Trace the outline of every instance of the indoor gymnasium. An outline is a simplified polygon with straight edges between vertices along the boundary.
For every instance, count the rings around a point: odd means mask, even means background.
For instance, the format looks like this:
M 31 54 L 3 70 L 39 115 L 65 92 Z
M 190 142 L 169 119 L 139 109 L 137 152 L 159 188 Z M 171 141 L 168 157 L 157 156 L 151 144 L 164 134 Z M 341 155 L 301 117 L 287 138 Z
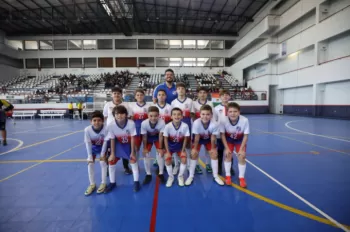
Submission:
M 0 0 L 0 232 L 88 231 L 99 232 L 200 232 L 204 231 L 281 232 L 311 231 L 320 232 L 350 231 L 350 0 Z

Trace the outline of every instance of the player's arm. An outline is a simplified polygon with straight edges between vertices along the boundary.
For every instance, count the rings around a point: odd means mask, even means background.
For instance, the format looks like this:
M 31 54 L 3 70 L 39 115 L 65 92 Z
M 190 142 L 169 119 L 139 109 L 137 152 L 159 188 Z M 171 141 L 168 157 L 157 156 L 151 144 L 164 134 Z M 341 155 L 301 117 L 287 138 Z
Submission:
M 248 139 L 248 136 L 250 132 L 249 124 L 248 120 L 244 129 L 244 135 L 243 140 L 241 144 L 240 151 L 239 150 L 238 154 L 241 155 L 245 156 L 246 147 Z
M 135 147 L 135 136 L 131 136 L 131 142 L 130 140 L 131 148 L 131 154 L 130 154 L 132 158 L 136 160 L 134 145 Z
M 85 129 L 84 140 L 85 143 L 88 156 L 87 161 L 89 162 L 93 162 L 92 151 L 92 145 L 90 137 L 87 131 Z
M 115 142 L 116 144 L 115 139 L 114 135 L 112 139 L 112 136 L 110 140 L 111 147 L 111 151 L 110 155 L 108 159 L 110 161 L 114 161 L 116 157 L 115 156 Z
M 184 152 L 186 151 L 187 142 L 190 138 L 190 136 L 186 136 L 183 142 L 183 146 L 181 151 Z
M 104 119 L 105 123 L 107 121 L 108 115 L 108 104 L 105 104 L 103 111 Z
M 158 90 L 158 86 L 154 89 L 153 96 L 153 102 L 154 104 L 157 103 L 157 98 Z
M 148 153 L 147 146 L 147 129 L 146 129 L 144 124 L 142 121 L 141 126 L 141 131 L 143 146 L 143 154 L 146 155 L 144 154 Z
M 198 153 L 197 147 L 198 147 L 200 136 L 199 134 L 194 134 L 193 132 L 194 138 L 193 147 L 191 153 L 193 155 L 197 155 Z
M 162 135 L 164 140 L 164 144 L 166 153 L 170 153 L 169 145 L 168 142 L 169 142 L 168 139 L 168 134 L 167 127 L 165 127 Z

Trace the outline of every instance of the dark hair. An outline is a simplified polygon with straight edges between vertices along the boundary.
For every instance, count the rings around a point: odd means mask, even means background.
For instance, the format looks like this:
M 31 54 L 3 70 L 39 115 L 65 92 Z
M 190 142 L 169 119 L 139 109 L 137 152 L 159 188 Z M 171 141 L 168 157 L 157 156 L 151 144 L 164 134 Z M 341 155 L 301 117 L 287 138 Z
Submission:
M 238 110 L 239 112 L 240 110 L 240 105 L 239 104 L 235 102 L 230 102 L 232 103 L 228 103 L 227 108 L 227 109 L 232 108 L 234 108 Z
M 138 92 L 143 94 L 144 96 L 145 94 L 143 89 L 136 89 L 135 92 L 135 96 L 137 92 L 138 94 Z
M 209 105 L 203 105 L 202 107 L 201 105 L 200 111 L 210 111 L 211 114 L 213 114 L 212 107 Z
M 159 89 L 157 94 L 160 92 L 164 92 L 167 97 L 167 94 L 165 90 L 163 89 Z
M 158 107 L 154 106 L 150 106 L 148 109 L 148 113 L 155 112 L 159 114 L 159 110 Z
M 177 83 L 176 84 L 176 89 L 180 87 L 182 87 L 186 89 L 186 87 L 184 83 L 180 82 L 179 82 Z
M 174 71 L 171 69 L 167 69 L 166 68 L 165 73 L 168 72 L 170 72 L 174 74 Z
M 229 96 L 229 91 L 224 89 L 221 91 L 220 91 L 219 95 L 222 96 L 225 94 L 228 94 Z
M 114 87 L 111 89 L 112 93 L 115 92 L 122 94 L 122 89 L 118 87 Z
M 112 112 L 114 117 L 116 116 L 114 115 L 121 114 L 126 114 L 126 116 L 128 116 L 128 112 L 125 106 L 121 105 L 117 105 L 119 106 L 114 107 Z
M 177 107 L 173 108 L 171 111 L 171 115 L 172 115 L 174 111 L 180 111 L 182 115 L 182 113 L 183 113 L 181 109 Z
M 208 93 L 208 89 L 206 87 L 202 86 L 197 89 L 197 93 L 201 91 L 206 91 L 204 92 Z
M 91 115 L 91 120 L 95 119 L 93 118 L 99 118 L 103 120 L 101 121 L 104 121 L 104 117 L 101 111 L 95 110 L 97 111 L 94 111 Z

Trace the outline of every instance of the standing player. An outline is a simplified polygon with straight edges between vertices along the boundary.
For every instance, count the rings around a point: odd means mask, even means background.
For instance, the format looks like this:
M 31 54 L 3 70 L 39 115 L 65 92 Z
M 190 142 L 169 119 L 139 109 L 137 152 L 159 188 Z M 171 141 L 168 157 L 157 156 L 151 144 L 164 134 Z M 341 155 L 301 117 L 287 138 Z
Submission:
M 203 105 L 200 110 L 200 118 L 195 120 L 193 124 L 192 132 L 193 138 L 194 136 L 191 155 L 189 176 L 185 183 L 187 185 L 191 185 L 193 181 L 195 169 L 196 166 L 201 145 L 203 145 L 208 153 L 210 154 L 212 167 L 213 167 L 213 176 L 215 181 L 220 185 L 224 185 L 223 181 L 222 181 L 218 175 L 218 165 L 216 143 L 216 138 L 219 133 L 219 125 L 212 119 L 213 115 L 212 107 L 208 105 Z
M 85 128 L 84 133 L 85 133 L 84 140 L 86 147 L 88 155 L 87 161 L 88 163 L 88 172 L 90 184 L 85 193 L 86 196 L 90 195 L 96 188 L 95 180 L 94 175 L 94 165 L 96 156 L 100 154 L 100 161 L 102 181 L 97 191 L 98 194 L 102 193 L 106 190 L 107 170 L 106 157 L 104 153 L 102 153 L 103 149 L 105 152 L 106 148 L 101 148 L 108 145 L 104 141 L 107 134 L 107 126 L 104 125 L 104 118 L 103 114 L 99 111 L 92 112 L 91 121 L 91 125 Z
M 106 123 L 107 127 L 110 123 L 115 121 L 115 119 L 113 115 L 113 110 L 116 106 L 121 105 L 125 106 L 128 111 L 128 115 L 131 116 L 133 116 L 132 115 L 127 104 L 128 103 L 126 103 L 122 101 L 122 91 L 121 89 L 117 87 L 113 87 L 112 90 L 112 101 L 106 103 L 103 110 L 104 120 L 107 121 L 107 125 Z M 132 174 L 132 173 L 129 167 L 129 160 L 127 159 L 123 159 L 124 173 L 128 175 Z M 109 145 L 108 148 L 109 150 Z
M 211 101 L 208 101 L 208 92 L 206 88 L 205 87 L 201 87 L 197 89 L 198 96 L 198 100 L 197 101 L 193 101 L 192 108 L 193 106 L 193 116 L 194 120 L 193 121 L 199 118 L 200 118 L 200 110 L 203 105 L 208 105 L 212 107 L 212 109 L 214 109 L 213 105 Z M 212 173 L 212 169 L 210 163 L 210 156 L 208 152 L 206 151 L 205 153 L 206 157 L 205 161 L 206 165 L 206 169 L 208 173 Z M 198 164 L 196 167 L 196 173 L 202 173 L 202 171 Z M 215 119 L 215 114 L 213 114 L 214 116 Z
M 172 109 L 171 105 L 166 102 L 167 96 L 166 91 L 162 89 L 161 88 L 158 92 L 157 97 L 157 103 L 154 104 L 156 105 L 159 110 L 159 117 L 164 120 L 164 121 L 166 124 L 170 122 L 171 120 L 171 109 Z
M 141 131 L 143 142 L 143 148 L 144 162 L 146 173 L 147 174 L 142 184 L 147 184 L 151 182 L 152 178 L 151 171 L 151 165 L 150 154 L 153 144 L 157 150 L 156 158 L 158 162 L 159 166 L 159 172 L 158 176 L 161 182 L 165 184 L 165 180 L 163 175 L 164 167 L 164 156 L 163 137 L 162 133 L 165 126 L 165 122 L 159 117 L 159 109 L 155 106 L 150 106 L 148 110 L 148 114 L 149 118 L 143 121 L 141 125 Z
M 136 128 L 136 132 L 137 134 L 135 137 L 135 150 L 137 158 L 139 158 L 139 152 L 142 140 L 140 130 L 141 132 L 141 123 L 148 118 L 148 116 L 147 112 L 150 105 L 144 101 L 144 96 L 145 98 L 144 91 L 141 89 L 137 89 L 135 92 L 135 96 L 136 102 L 131 102 L 129 105 L 132 116 L 133 115 L 132 119 L 134 120 Z
M 128 114 L 127 110 L 125 106 L 119 105 L 113 109 L 113 114 L 116 121 L 108 125 L 108 139 L 110 139 L 111 149 L 111 153 L 108 159 L 109 163 L 109 171 L 110 183 L 107 188 L 105 192 L 109 192 L 116 187 L 116 175 L 115 177 L 116 169 L 116 163 L 120 158 L 129 159 L 131 164 L 134 181 L 134 191 L 137 192 L 140 190 L 139 175 L 139 171 L 135 151 L 134 137 L 136 136 L 136 132 L 135 123 L 131 120 L 128 119 Z
M 183 114 L 182 122 L 186 123 L 188 126 L 191 135 L 191 129 L 192 125 L 191 120 L 192 122 L 191 113 L 193 113 L 193 109 L 192 105 L 193 103 L 192 99 L 186 97 L 186 87 L 184 83 L 177 83 L 176 87 L 177 95 L 178 93 L 178 98 L 174 100 L 173 100 L 171 105 L 173 109 L 176 107 L 182 110 Z M 189 169 L 189 164 L 191 149 L 191 141 L 189 141 L 188 140 L 186 149 L 187 157 L 187 166 Z M 175 162 L 175 169 L 178 164 L 179 163 Z
M 6 134 L 6 113 L 4 109 L 2 109 L 3 105 L 2 101 L 0 99 L 0 129 L 2 138 L 2 142 L 5 147 L 7 145 Z
M 186 169 L 186 162 L 187 156 L 185 151 L 187 142 L 190 138 L 190 133 L 189 128 L 187 124 L 182 122 L 183 114 L 182 110 L 178 108 L 172 108 L 171 115 L 172 121 L 165 126 L 163 134 L 164 138 L 164 142 L 166 151 L 165 158 L 166 164 L 166 168 L 169 176 L 166 185 L 167 187 L 171 187 L 173 183 L 174 179 L 174 175 L 172 169 L 172 154 L 175 153 L 181 158 L 181 162 L 180 169 L 178 177 L 178 182 L 179 186 L 184 186 L 184 179 L 183 175 Z
M 249 129 L 249 123 L 248 119 L 240 114 L 240 106 L 236 103 L 231 103 L 227 104 L 228 116 L 221 122 L 220 129 L 222 141 L 224 145 L 225 149 L 225 162 L 226 182 L 227 186 L 232 184 L 230 171 L 232 163 L 233 152 L 236 151 L 239 163 L 238 165 L 240 186 L 243 188 L 247 187 L 245 180 L 246 160 L 245 162 L 246 152 L 246 148 L 248 139 Z

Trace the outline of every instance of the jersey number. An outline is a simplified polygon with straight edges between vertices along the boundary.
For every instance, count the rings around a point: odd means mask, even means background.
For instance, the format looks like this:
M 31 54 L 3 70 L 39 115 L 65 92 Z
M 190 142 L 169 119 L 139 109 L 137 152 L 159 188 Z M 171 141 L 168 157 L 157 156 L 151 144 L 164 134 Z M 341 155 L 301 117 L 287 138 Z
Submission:
M 122 137 L 122 143 L 128 143 L 129 139 L 128 141 L 128 137 Z

